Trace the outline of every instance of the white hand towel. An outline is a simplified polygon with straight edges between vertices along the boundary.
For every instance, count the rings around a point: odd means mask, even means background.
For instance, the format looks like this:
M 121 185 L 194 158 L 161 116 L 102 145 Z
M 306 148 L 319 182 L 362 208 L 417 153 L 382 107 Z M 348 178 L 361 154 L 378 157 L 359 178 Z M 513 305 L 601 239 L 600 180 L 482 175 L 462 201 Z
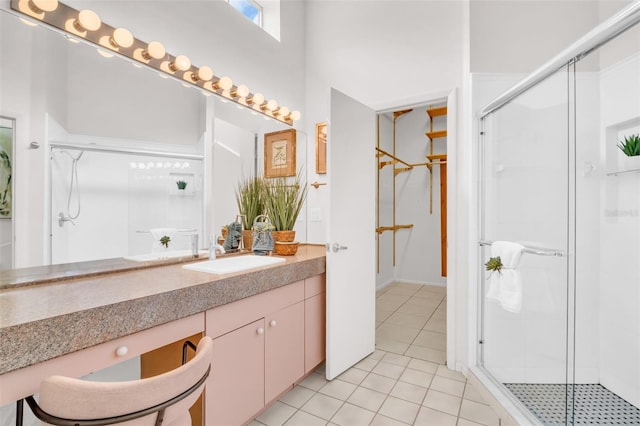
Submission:
M 504 310 L 514 313 L 520 313 L 522 305 L 522 282 L 520 273 L 517 269 L 524 247 L 517 243 L 506 241 L 497 241 L 491 244 L 491 257 L 500 257 L 503 266 L 501 271 L 491 271 L 489 279 L 489 287 L 486 297 L 500 303 Z

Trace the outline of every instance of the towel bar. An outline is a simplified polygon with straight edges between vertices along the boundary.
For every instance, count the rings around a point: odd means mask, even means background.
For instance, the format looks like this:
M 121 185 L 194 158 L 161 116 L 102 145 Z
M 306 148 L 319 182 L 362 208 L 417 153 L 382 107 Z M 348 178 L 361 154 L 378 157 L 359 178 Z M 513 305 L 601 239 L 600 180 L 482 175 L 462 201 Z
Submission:
M 565 252 L 561 250 L 550 249 L 537 247 L 530 247 L 524 246 L 523 252 L 537 255 L 546 256 L 551 256 L 562 257 L 567 256 Z M 478 242 L 480 246 L 489 246 L 494 242 L 485 240 L 481 240 Z

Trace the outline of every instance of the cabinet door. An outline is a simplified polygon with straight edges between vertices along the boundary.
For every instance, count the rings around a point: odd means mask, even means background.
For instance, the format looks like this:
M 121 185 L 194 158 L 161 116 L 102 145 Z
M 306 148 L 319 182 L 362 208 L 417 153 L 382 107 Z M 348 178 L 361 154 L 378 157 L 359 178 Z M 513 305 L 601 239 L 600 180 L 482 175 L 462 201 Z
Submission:
M 277 397 L 284 391 L 293 385 L 304 373 L 304 302 L 301 301 L 266 317 L 265 350 L 265 403 L 268 403 Z
M 261 319 L 217 338 L 213 340 L 213 356 L 212 369 L 206 387 L 206 425 L 241 425 L 251 420 L 252 416 L 264 407 L 264 356 L 265 326 L 264 319 Z
M 325 360 L 326 352 L 325 339 L 326 331 L 326 294 L 323 292 L 305 300 L 305 373 L 308 373 Z

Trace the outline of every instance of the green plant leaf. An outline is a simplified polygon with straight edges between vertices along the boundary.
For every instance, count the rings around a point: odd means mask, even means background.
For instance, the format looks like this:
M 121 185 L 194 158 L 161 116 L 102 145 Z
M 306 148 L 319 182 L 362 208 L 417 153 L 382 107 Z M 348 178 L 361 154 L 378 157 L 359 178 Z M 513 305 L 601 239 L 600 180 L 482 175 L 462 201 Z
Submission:
M 499 256 L 495 257 L 491 257 L 485 264 L 486 270 L 489 271 L 495 271 L 500 272 L 503 267 L 503 265 Z
M 293 230 L 298 216 L 305 202 L 308 191 L 308 187 L 303 177 L 302 169 L 300 169 L 295 177 L 291 178 L 282 177 L 265 180 L 264 195 L 264 199 L 266 212 L 274 226 L 276 231 L 289 230 Z
M 640 156 L 640 134 L 632 134 L 624 137 L 624 141 L 619 141 L 617 146 L 624 154 L 630 157 L 633 156 Z

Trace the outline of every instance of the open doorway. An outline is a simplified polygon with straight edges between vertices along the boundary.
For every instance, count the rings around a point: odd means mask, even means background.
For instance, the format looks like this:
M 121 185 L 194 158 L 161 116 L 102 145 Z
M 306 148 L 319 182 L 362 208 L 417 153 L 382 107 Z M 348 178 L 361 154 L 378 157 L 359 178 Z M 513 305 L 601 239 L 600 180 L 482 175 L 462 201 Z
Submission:
M 376 259 L 377 263 L 376 348 L 441 364 L 446 362 L 447 229 L 447 129 L 449 112 L 446 97 L 405 108 L 398 108 L 378 113 L 376 155 L 378 160 L 377 189 Z

